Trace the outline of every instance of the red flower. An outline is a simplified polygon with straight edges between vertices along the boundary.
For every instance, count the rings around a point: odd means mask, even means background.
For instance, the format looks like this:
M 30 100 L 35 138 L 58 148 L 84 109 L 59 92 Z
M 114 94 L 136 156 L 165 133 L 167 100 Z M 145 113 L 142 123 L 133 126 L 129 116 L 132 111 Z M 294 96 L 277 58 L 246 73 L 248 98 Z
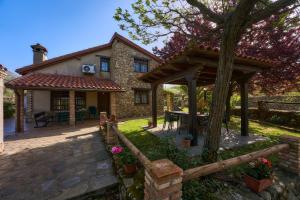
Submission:
M 270 169 L 272 167 L 272 163 L 267 159 L 265 158 L 261 158 L 260 161 L 262 164 L 267 165 Z

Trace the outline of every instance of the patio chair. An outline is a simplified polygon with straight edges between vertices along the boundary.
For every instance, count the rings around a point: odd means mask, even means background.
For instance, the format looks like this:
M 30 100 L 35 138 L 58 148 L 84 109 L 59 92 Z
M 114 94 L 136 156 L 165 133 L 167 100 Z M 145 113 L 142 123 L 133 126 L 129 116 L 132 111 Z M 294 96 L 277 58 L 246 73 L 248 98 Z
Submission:
M 168 125 L 167 129 L 168 131 L 173 129 L 174 123 L 174 122 L 178 122 L 179 120 L 179 119 L 178 115 L 172 114 L 171 112 L 165 111 L 164 121 L 162 130 L 163 130 L 167 127 L 166 126 L 168 122 Z
M 57 121 L 60 123 L 64 123 L 69 121 L 69 112 L 58 112 L 57 115 Z
M 89 113 L 89 117 L 91 118 L 91 114 L 95 120 L 97 116 L 97 108 L 94 106 L 89 106 L 88 109 Z
M 34 115 L 34 119 L 36 126 L 33 128 L 47 127 L 47 126 L 49 122 L 48 118 L 46 114 L 46 112 L 40 112 L 35 114 Z M 42 125 L 39 124 L 42 123 Z
M 76 111 L 76 121 L 78 121 L 83 122 L 84 120 L 84 116 L 85 112 L 83 111 Z

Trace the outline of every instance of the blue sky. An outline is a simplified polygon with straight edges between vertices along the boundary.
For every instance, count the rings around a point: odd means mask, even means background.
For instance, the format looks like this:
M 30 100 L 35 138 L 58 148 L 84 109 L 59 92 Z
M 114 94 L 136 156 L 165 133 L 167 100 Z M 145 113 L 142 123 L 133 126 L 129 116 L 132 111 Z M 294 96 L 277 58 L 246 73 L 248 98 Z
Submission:
M 128 38 L 127 33 L 120 30 L 117 23 L 113 18 L 115 10 L 118 6 L 125 8 L 129 8 L 130 4 L 133 0 L 45 0 L 0 0 L 0 63 L 7 67 L 10 71 L 14 71 L 15 69 L 32 63 L 32 53 L 30 45 L 38 42 L 45 46 L 48 50 L 48 58 L 52 58 L 58 56 L 98 45 L 108 42 L 115 31 Z M 140 42 L 133 41 L 150 51 L 154 45 L 143 46 Z

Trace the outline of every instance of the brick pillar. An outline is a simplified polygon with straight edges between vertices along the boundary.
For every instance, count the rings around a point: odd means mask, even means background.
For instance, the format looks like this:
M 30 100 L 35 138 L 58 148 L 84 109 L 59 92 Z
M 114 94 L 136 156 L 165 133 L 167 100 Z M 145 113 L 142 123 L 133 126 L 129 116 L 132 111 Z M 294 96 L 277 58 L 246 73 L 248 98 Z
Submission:
M 16 112 L 16 121 L 15 130 L 17 133 L 24 132 L 24 90 L 20 89 L 16 89 L 18 90 L 15 90 L 15 94 Z
M 26 117 L 27 115 L 26 119 L 26 122 L 32 122 L 33 112 L 33 91 L 31 90 L 27 90 L 26 99 L 27 97 Z
M 3 111 L 3 99 L 4 83 L 4 79 L 7 74 L 6 75 L 5 69 L 1 68 L 0 71 L 0 154 L 4 149 L 4 142 L 3 138 L 4 138 L 3 122 L 4 118 Z
M 145 192 L 144 200 L 181 200 L 182 194 L 182 180 L 183 170 L 169 160 L 163 159 L 152 162 L 149 168 L 145 170 L 145 189 L 144 194 Z
M 69 125 L 71 126 L 75 126 L 76 117 L 75 102 L 75 91 L 71 90 L 69 92 Z
M 300 175 L 300 137 L 291 136 L 283 135 L 285 136 L 281 136 L 280 140 L 282 144 L 283 143 L 289 144 L 290 148 L 287 150 L 279 152 L 279 156 L 280 160 L 279 165 L 283 168 L 291 172 L 298 174 L 299 177 Z

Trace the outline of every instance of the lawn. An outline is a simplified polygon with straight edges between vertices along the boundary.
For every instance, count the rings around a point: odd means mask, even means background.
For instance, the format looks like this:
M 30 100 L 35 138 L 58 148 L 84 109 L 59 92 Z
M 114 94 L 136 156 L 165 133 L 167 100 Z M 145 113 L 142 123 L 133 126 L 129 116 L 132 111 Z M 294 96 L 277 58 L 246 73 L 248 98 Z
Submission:
M 119 124 L 119 128 L 122 133 L 139 149 L 151 160 L 155 160 L 164 158 L 168 158 L 182 168 L 186 169 L 201 165 L 203 164 L 200 157 L 188 158 L 186 152 L 178 150 L 175 146 L 169 144 L 168 141 L 160 141 L 157 137 L 146 131 L 142 127 L 148 125 L 148 118 L 140 119 L 129 120 Z M 250 121 L 249 126 L 250 132 L 266 136 L 270 138 L 270 140 L 249 145 L 231 150 L 227 150 L 220 153 L 220 159 L 226 159 L 262 149 L 273 145 L 279 143 L 279 136 L 285 134 L 295 136 L 300 136 L 300 134 L 295 132 L 279 128 L 275 126 L 262 124 Z M 210 176 L 201 179 L 185 182 L 183 185 L 183 199 L 215 199 L 215 195 L 217 191 L 226 190 L 224 187 L 224 183 Z M 134 197 L 142 198 L 143 194 L 143 183 L 144 179 L 143 170 L 141 170 L 134 176 L 134 185 L 128 190 Z M 225 172 L 235 175 L 237 178 L 241 176 L 248 167 L 245 165 L 241 165 L 230 169 Z M 236 117 L 233 117 L 229 125 L 230 129 L 240 130 L 240 119 Z M 277 156 L 271 156 L 270 159 L 276 164 L 277 160 Z M 160 117 L 158 123 L 162 123 L 163 119 Z

